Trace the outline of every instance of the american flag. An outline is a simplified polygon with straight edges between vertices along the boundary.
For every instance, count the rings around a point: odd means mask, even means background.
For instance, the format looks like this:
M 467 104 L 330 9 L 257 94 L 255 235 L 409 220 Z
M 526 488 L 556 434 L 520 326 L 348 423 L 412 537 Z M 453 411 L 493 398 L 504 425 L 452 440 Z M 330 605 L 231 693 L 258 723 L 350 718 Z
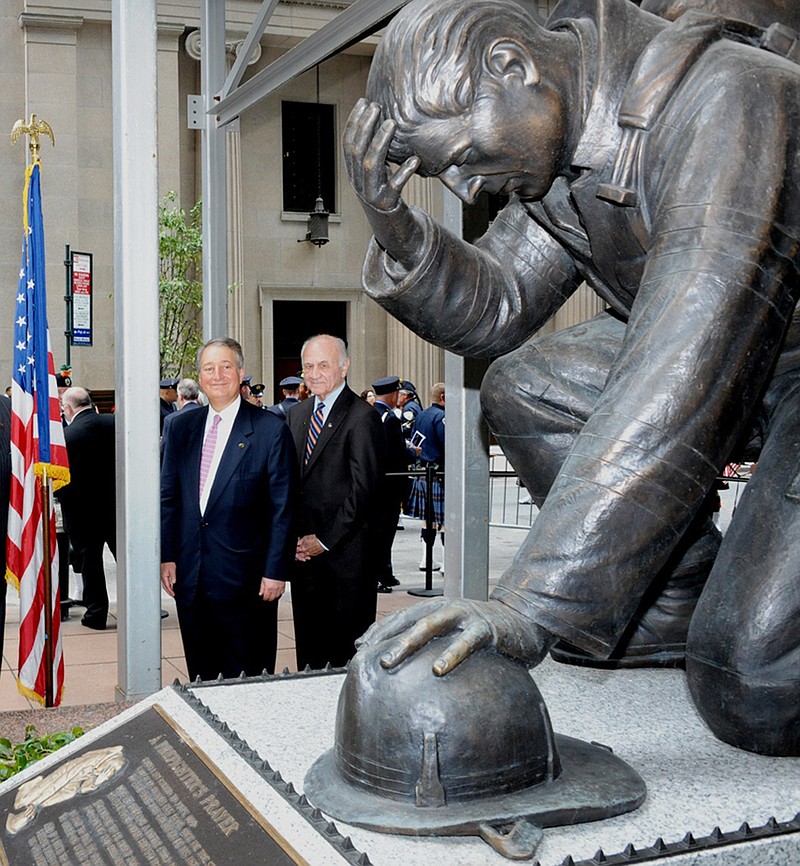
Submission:
M 41 210 L 40 165 L 35 161 L 27 168 L 23 204 L 24 225 L 21 264 L 15 310 L 11 433 L 12 473 L 7 543 L 7 579 L 18 588 L 20 597 L 19 692 L 44 704 L 47 697 L 47 665 L 45 614 L 45 575 L 43 502 L 40 479 L 52 479 L 53 490 L 69 482 L 69 470 L 47 322 L 43 223 Z M 52 706 L 59 705 L 63 691 L 64 669 L 60 630 L 59 582 L 52 579 L 49 603 L 53 615 L 50 635 Z M 51 495 L 48 515 L 51 574 L 58 574 L 54 505 Z

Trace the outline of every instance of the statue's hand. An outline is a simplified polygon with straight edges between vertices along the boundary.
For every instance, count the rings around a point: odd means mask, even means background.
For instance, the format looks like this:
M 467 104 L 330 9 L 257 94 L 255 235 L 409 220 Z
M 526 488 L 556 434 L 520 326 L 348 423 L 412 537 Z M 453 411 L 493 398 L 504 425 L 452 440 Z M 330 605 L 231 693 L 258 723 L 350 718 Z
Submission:
M 362 98 L 357 102 L 348 119 L 343 136 L 343 153 L 351 185 L 358 196 L 377 241 L 394 258 L 407 266 L 413 266 L 415 253 L 420 245 L 421 231 L 401 195 L 403 188 L 421 163 L 417 156 L 409 157 L 394 173 L 390 173 L 387 163 L 388 150 L 395 130 L 395 124 L 392 120 L 381 121 L 381 107 Z
M 538 664 L 545 655 L 553 639 L 544 629 L 498 601 L 476 601 L 464 599 L 433 599 L 396 613 L 373 625 L 361 640 L 361 645 L 386 644 L 379 660 L 385 669 L 395 668 L 433 639 L 452 634 L 452 639 L 431 666 L 438 677 L 447 674 L 481 647 L 491 646 L 501 653 L 531 666 Z
M 350 115 L 343 136 L 343 148 L 347 170 L 352 187 L 364 203 L 379 211 L 393 211 L 400 202 L 402 189 L 419 166 L 420 160 L 415 156 L 409 157 L 395 173 L 390 174 L 387 164 L 387 155 L 396 125 L 392 120 L 381 121 L 381 107 L 376 103 L 371 103 L 362 98 L 357 102 Z

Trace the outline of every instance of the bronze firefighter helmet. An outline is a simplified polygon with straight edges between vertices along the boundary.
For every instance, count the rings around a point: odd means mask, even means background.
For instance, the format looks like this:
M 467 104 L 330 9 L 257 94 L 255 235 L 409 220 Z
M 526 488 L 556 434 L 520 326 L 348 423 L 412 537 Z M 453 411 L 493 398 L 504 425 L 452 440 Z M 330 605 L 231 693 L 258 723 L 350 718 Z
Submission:
M 491 650 L 480 650 L 444 677 L 434 677 L 430 666 L 441 650 L 436 639 L 393 671 L 380 667 L 381 644 L 363 646 L 350 664 L 338 702 L 334 748 L 319 758 L 306 775 L 304 791 L 312 803 L 336 819 L 378 831 L 418 835 L 479 835 L 507 856 L 531 856 L 543 827 L 597 820 L 630 811 L 642 804 L 647 791 L 640 776 L 605 747 L 554 734 L 541 693 L 524 666 Z M 515 838 L 530 850 L 523 854 L 504 851 Z

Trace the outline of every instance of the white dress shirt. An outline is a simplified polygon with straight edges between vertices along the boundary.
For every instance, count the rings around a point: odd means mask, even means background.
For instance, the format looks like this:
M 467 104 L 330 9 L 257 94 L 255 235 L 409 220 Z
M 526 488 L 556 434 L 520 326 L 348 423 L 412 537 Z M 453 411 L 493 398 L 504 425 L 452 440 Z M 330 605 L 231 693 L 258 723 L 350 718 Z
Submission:
M 335 389 L 323 400 L 315 396 L 314 410 L 317 410 L 320 402 L 324 402 L 324 406 L 322 414 L 322 426 L 324 427 L 331 410 L 336 400 L 344 389 L 346 382 L 343 382 Z

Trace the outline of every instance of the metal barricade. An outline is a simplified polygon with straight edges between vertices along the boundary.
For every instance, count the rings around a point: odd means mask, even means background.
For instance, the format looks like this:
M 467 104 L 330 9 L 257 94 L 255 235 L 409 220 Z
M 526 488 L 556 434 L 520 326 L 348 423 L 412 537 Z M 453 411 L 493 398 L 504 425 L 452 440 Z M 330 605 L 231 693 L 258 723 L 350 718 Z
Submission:
M 425 478 L 424 508 L 424 520 L 427 528 L 436 527 L 433 487 L 435 479 L 443 483 L 445 473 L 435 464 L 426 464 L 425 469 L 416 469 L 410 470 L 406 473 L 386 473 L 387 477 L 405 476 L 412 480 L 416 478 Z M 425 540 L 425 587 L 418 589 L 407 590 L 409 595 L 424 597 L 442 596 L 443 588 L 433 588 L 433 549 L 436 535 L 436 531 L 427 533 Z

